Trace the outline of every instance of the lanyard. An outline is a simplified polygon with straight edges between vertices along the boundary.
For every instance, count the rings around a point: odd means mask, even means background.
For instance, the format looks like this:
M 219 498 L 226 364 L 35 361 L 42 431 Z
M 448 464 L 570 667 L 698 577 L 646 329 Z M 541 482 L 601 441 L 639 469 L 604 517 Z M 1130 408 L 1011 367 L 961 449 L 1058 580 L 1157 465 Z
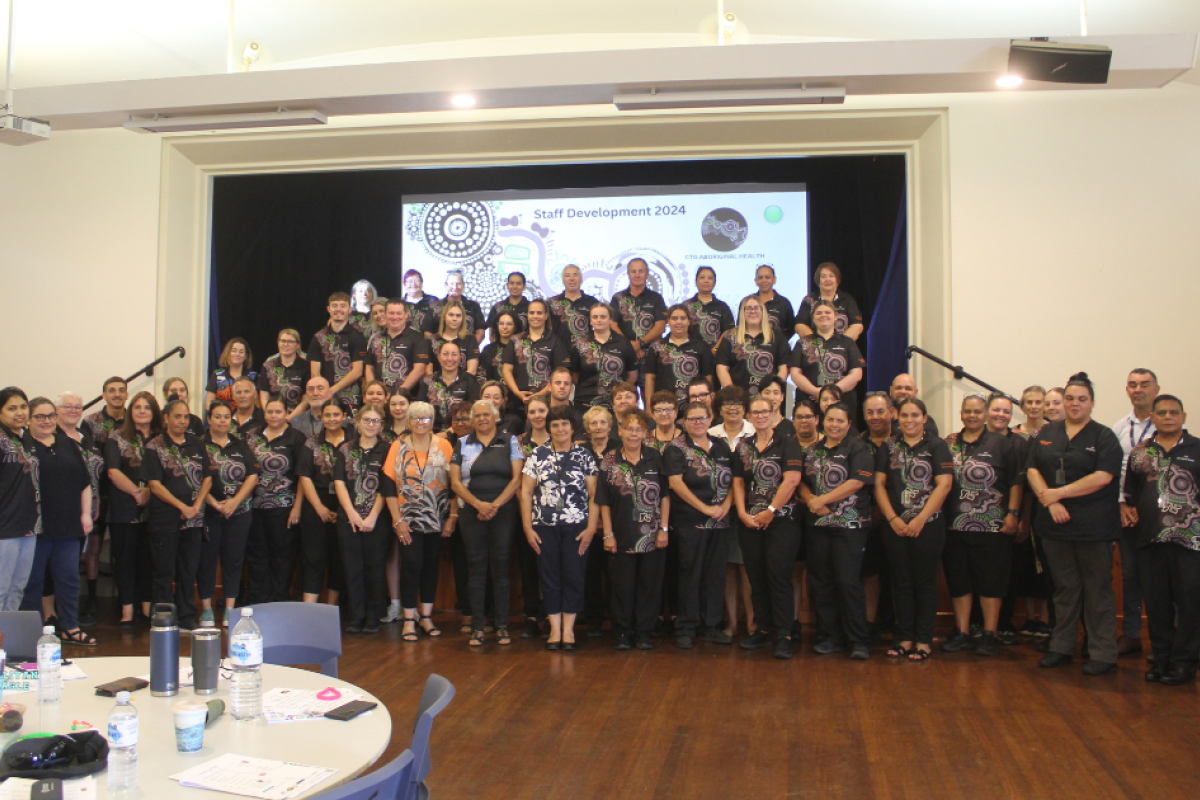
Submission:
M 1148 417 L 1143 426 L 1141 434 L 1134 441 L 1134 431 L 1136 424 L 1136 419 L 1132 416 L 1130 419 L 1129 438 L 1131 450 L 1143 441 L 1147 435 L 1152 422 Z

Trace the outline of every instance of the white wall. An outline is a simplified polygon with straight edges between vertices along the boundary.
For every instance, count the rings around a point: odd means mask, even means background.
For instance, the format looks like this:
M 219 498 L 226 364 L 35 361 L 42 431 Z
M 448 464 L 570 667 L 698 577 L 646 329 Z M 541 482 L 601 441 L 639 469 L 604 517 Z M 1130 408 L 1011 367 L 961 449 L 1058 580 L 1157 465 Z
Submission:
M 19 385 L 31 396 L 73 389 L 89 399 L 99 394 L 103 379 L 113 374 L 127 375 L 153 359 L 161 140 L 120 130 L 53 133 L 51 141 L 20 147 L 0 146 L 0 267 L 5 297 L 0 323 L 0 339 L 4 344 L 4 356 L 0 360 L 0 385 Z M 142 389 L 146 379 L 130 388 Z
M 1192 309 L 1199 291 L 1200 88 L 1180 83 L 1161 90 L 961 96 L 848 103 L 848 107 L 949 106 L 952 256 L 953 362 L 1014 393 L 1030 383 L 1061 384 L 1074 370 L 1085 369 L 1098 384 L 1096 418 L 1108 421 L 1126 412 L 1123 381 L 1131 366 L 1155 368 L 1165 389 L 1200 404 L 1200 376 L 1184 349 L 1200 335 L 1200 319 Z M 0 150 L 0 238 L 6 302 L 0 325 L 6 347 L 0 384 L 17 383 L 32 393 L 55 392 L 70 385 L 90 394 L 109 373 L 132 371 L 153 358 L 160 140 L 117 131 L 57 133 L 49 143 Z M 50 312 L 34 298 L 54 296 Z

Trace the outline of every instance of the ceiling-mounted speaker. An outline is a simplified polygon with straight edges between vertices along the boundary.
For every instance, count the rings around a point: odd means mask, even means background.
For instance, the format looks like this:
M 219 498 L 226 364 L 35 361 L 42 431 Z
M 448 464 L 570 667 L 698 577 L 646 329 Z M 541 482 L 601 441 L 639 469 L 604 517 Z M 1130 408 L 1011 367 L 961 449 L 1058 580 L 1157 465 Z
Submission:
M 1016 75 L 1028 80 L 1062 83 L 1089 84 L 1106 84 L 1112 56 L 1111 48 L 1099 45 L 1065 44 L 1040 40 L 1022 41 L 1011 41 L 1008 65 L 1008 75 Z

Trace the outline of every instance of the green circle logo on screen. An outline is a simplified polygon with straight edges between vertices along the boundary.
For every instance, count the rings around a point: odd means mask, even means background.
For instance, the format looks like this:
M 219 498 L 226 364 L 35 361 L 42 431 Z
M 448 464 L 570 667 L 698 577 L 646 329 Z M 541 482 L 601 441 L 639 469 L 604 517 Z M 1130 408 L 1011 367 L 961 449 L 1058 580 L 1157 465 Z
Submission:
M 734 209 L 726 208 L 718 208 L 708 213 L 702 222 L 701 235 L 704 241 L 711 249 L 722 252 L 727 252 L 735 250 L 745 242 L 748 234 L 748 225 L 743 215 Z
M 764 217 L 767 222 L 772 224 L 780 222 L 783 217 L 783 210 L 777 206 L 773 205 L 766 208 L 764 212 Z

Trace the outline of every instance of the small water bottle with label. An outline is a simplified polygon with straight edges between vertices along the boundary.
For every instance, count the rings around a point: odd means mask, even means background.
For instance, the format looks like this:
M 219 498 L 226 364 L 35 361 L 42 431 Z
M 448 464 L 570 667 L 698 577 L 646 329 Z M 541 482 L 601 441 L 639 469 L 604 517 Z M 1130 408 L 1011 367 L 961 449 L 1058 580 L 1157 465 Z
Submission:
M 252 608 L 243 608 L 241 619 L 233 629 L 229 638 L 229 656 L 233 671 L 230 683 L 231 716 L 240 721 L 254 721 L 262 715 L 262 687 L 260 670 L 263 656 L 263 638 L 261 630 L 254 620 Z
M 116 694 L 116 704 L 110 714 L 108 721 L 108 736 L 110 748 L 107 762 L 108 766 L 108 787 L 110 794 L 135 788 L 138 781 L 138 757 L 137 753 L 138 733 L 138 717 L 137 712 L 130 702 L 130 692 L 122 691 Z
M 38 700 L 41 705 L 58 704 L 61 700 L 62 689 L 61 674 L 61 642 L 55 634 L 53 626 L 43 627 L 43 635 L 39 640 L 37 646 L 38 688 Z

